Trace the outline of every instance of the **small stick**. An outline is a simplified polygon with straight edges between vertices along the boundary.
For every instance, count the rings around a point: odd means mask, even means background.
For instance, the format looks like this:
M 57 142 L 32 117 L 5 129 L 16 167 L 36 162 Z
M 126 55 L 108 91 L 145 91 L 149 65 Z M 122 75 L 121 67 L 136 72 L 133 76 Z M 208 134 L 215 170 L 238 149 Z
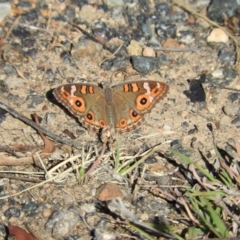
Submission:
M 0 103 L 0 107 L 16 118 L 20 120 L 33 128 L 38 131 L 40 131 L 46 135 L 47 136 L 53 139 L 58 142 L 74 147 L 77 149 L 82 149 L 82 145 L 81 143 L 64 138 L 63 138 L 53 133 L 39 125 L 38 125 L 31 120 L 24 116 L 20 113 L 16 111 L 10 107 L 1 102 Z
M 164 47 L 152 47 L 154 50 L 159 51 L 163 51 L 178 52 L 198 52 L 201 50 L 197 48 L 180 48 Z
M 32 179 L 24 177 L 17 177 L 13 175 L 12 176 L 8 173 L 9 174 L 1 174 L 0 172 L 0 178 L 12 179 L 25 182 L 40 183 L 45 180 L 37 179 Z

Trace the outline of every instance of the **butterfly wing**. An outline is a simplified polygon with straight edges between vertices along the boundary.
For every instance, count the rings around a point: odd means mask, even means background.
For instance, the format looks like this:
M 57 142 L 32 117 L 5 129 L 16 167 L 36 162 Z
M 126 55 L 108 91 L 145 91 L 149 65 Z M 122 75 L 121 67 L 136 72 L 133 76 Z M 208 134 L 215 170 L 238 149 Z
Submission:
M 69 84 L 58 87 L 54 89 L 53 94 L 58 102 L 59 102 L 71 112 L 75 116 L 79 119 L 82 125 L 96 132 L 101 128 L 108 124 L 108 121 L 106 113 L 103 109 L 105 109 L 106 104 L 104 96 L 104 90 L 98 86 L 91 84 L 83 84 Z
M 117 85 L 113 87 L 113 104 L 115 111 L 115 126 L 116 132 L 120 133 L 132 130 L 136 128 L 137 126 L 141 124 L 144 119 L 144 115 L 152 110 L 159 101 L 165 97 L 169 89 L 168 85 L 162 82 L 154 81 L 134 81 L 132 82 L 126 82 L 122 84 Z

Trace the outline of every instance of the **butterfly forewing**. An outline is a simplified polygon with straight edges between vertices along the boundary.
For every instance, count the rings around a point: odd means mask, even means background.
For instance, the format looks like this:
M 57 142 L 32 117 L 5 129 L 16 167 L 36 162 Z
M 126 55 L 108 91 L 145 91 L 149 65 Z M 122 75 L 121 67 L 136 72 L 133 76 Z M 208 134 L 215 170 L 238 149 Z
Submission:
M 165 97 L 168 91 L 168 86 L 164 83 L 156 81 L 137 81 L 135 82 L 126 82 L 122 84 L 118 85 L 113 88 L 113 100 L 115 109 L 117 109 L 116 114 L 115 123 L 116 131 L 121 133 L 135 129 L 139 125 L 143 122 L 145 114 L 151 111 L 158 101 Z
M 102 123 L 107 124 L 107 119 L 106 114 L 102 116 L 102 109 L 105 108 L 105 102 L 104 93 L 103 89 L 96 85 L 90 84 L 67 84 L 54 89 L 53 93 L 56 99 L 65 107 L 75 116 L 76 116 L 85 127 L 89 128 L 94 131 L 98 131 Z

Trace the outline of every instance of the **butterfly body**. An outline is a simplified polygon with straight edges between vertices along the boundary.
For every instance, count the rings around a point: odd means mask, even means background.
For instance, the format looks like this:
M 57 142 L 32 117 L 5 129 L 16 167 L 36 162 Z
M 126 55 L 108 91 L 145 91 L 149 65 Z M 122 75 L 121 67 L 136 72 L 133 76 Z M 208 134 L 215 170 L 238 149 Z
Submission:
M 107 85 L 102 88 L 96 85 L 83 83 L 69 84 L 58 87 L 54 89 L 53 93 L 58 102 L 59 102 L 69 110 L 74 116 L 78 117 L 83 126 L 91 130 L 96 132 L 105 127 L 109 127 L 118 133 L 126 132 L 134 129 L 143 122 L 145 114 L 150 112 L 157 102 L 164 98 L 168 91 L 168 86 L 164 83 L 156 81 L 134 81 L 130 82 L 125 82 L 115 86 L 111 87 Z

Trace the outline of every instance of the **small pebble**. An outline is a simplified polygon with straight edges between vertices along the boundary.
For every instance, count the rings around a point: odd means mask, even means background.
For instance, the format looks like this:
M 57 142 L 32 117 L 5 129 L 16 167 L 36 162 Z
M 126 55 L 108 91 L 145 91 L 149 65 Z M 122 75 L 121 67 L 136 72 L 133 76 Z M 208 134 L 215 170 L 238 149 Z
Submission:
M 146 213 L 141 214 L 140 218 L 142 220 L 140 221 L 145 221 L 149 220 L 149 214 L 145 212 Z
M 194 42 L 195 40 L 194 33 L 192 31 L 188 30 L 184 31 L 180 31 L 177 33 L 178 41 L 181 43 L 186 44 L 190 44 Z
M 147 74 L 156 69 L 157 69 L 158 63 L 157 58 L 149 57 L 136 56 L 132 56 L 131 59 L 132 65 L 134 69 L 141 73 L 146 74 Z
M 158 15 L 162 17 L 166 16 L 166 15 L 170 14 L 170 8 L 168 4 L 166 3 L 156 3 L 155 8 L 155 10 L 157 14 Z
M 163 130 L 168 131 L 172 130 L 172 127 L 168 124 L 165 123 L 162 128 Z
M 22 211 L 27 215 L 25 216 L 32 216 L 38 213 L 37 208 L 38 210 L 38 205 L 34 202 L 30 202 L 26 204 L 22 207 Z
M 235 93 L 229 93 L 228 98 L 232 103 L 238 100 L 240 100 L 240 93 L 239 93 L 233 92 Z
M 223 69 L 218 69 L 216 70 L 211 73 L 213 78 L 223 78 L 224 74 L 223 76 Z
M 176 139 L 177 140 L 173 140 L 170 145 L 172 146 L 170 147 L 173 147 L 175 149 L 182 148 L 182 145 L 180 140 Z
M 145 37 L 148 38 L 150 38 L 152 35 L 152 30 L 149 22 L 147 21 L 146 23 L 142 24 L 141 29 L 142 27 L 142 32 L 143 32 Z
M 5 61 L 11 65 L 18 66 L 22 64 L 23 60 L 23 55 L 22 51 L 17 48 L 16 48 L 9 44 L 6 44 L 1 47 L 2 52 L 2 56 Z
M 95 6 L 93 5 L 88 5 L 86 4 L 82 6 L 81 9 L 79 13 L 79 17 L 83 20 L 89 23 L 92 23 L 98 13 L 96 5 Z
M 16 70 L 13 66 L 9 65 L 5 65 L 3 69 L 4 69 L 4 73 L 8 75 L 12 74 L 16 74 Z
M 103 2 L 106 6 L 111 7 L 116 7 L 124 5 L 124 1 L 122 0 L 103 0 Z
M 220 42 L 227 43 L 229 41 L 229 37 L 228 36 L 223 30 L 219 28 L 216 28 L 212 30 L 210 34 L 207 38 L 207 42 Z
M 82 38 L 79 42 L 74 44 L 72 50 L 71 49 L 71 54 L 72 58 L 81 58 L 91 56 L 97 56 L 99 55 L 101 50 L 102 50 L 102 46 L 99 44 L 87 39 Z
M 14 207 L 10 207 L 9 209 L 4 212 L 4 216 L 8 218 L 17 217 L 18 218 L 19 217 L 21 213 L 20 209 Z
M 94 38 L 98 40 L 98 42 L 105 43 L 109 41 L 111 37 L 111 33 L 108 27 L 107 28 L 107 24 L 103 21 L 99 20 L 100 21 L 94 22 L 94 26 L 92 26 L 92 34 Z
M 42 216 L 45 218 L 49 218 L 51 216 L 52 212 L 52 210 L 48 208 L 45 208 L 42 213 Z
M 149 47 L 145 47 L 143 50 L 143 56 L 148 57 L 155 57 L 155 55 L 156 55 L 154 50 L 152 49 L 154 48 Z
M 171 60 L 170 55 L 162 54 L 161 54 L 157 57 L 157 61 L 159 65 L 169 63 L 167 62 L 171 62 Z
M 179 114 L 177 115 L 179 115 L 183 118 L 186 118 L 189 114 L 189 112 L 187 111 L 181 111 L 177 113 Z
M 119 197 L 122 198 L 123 196 L 122 192 L 121 191 L 118 186 L 118 185 L 114 184 L 116 183 L 109 182 L 100 186 L 97 190 L 96 194 L 96 198 L 101 201 L 108 201 Z
M 162 39 L 165 39 L 166 37 L 175 38 L 176 36 L 176 26 L 175 24 L 171 24 L 161 23 L 156 25 L 156 32 L 158 36 Z
M 188 128 L 189 127 L 189 123 L 185 121 L 186 122 L 182 122 L 181 125 L 183 128 Z
M 77 224 L 80 220 L 80 216 L 79 211 L 77 208 L 73 207 L 69 207 L 68 209 L 61 209 L 53 213 L 52 215 L 46 224 L 46 228 L 52 231 L 52 236 L 57 239 L 61 239 L 70 235 L 71 233 L 75 228 Z
M 231 50 L 227 49 L 222 49 L 219 51 L 218 58 L 218 62 L 219 62 L 225 65 L 234 65 L 236 59 L 235 52 Z
M 109 59 L 105 61 L 101 64 L 101 68 L 106 71 L 113 71 L 111 72 L 121 69 L 125 69 L 129 63 L 129 59 L 126 57 L 120 57 L 118 56 L 113 59 Z
M 163 47 L 170 48 L 178 48 L 179 46 L 179 44 L 177 40 L 172 38 L 167 38 L 162 44 Z
M 139 42 L 138 42 L 135 40 L 131 40 L 130 45 L 128 45 L 127 50 L 129 56 L 141 56 L 142 54 L 142 47 Z

